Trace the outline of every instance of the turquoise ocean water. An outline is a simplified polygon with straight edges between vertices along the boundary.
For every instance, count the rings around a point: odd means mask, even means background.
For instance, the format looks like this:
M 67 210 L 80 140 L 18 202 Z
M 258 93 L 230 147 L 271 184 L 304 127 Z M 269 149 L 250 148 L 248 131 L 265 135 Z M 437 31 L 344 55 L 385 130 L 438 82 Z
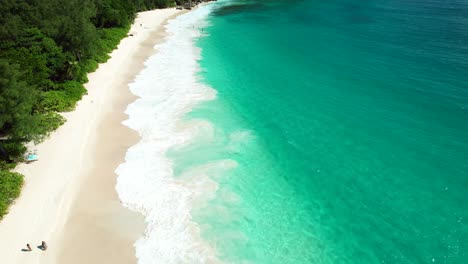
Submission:
M 344 0 L 244 1 L 220 1 L 208 19 L 209 25 L 201 29 L 204 34 L 196 43 L 201 50 L 199 79 L 217 91 L 216 99 L 199 105 L 184 117 L 186 121 L 201 121 L 210 123 L 210 129 L 188 144 L 171 149 L 166 155 L 172 159 L 175 177 L 184 180 L 201 168 L 218 184 L 216 194 L 207 202 L 192 211 L 193 220 L 199 225 L 202 237 L 217 253 L 219 260 L 228 263 L 313 263 L 321 264 L 356 263 L 468 263 L 468 2 L 457 0 L 373 0 L 359 1 Z M 224 166 L 208 166 L 222 161 Z

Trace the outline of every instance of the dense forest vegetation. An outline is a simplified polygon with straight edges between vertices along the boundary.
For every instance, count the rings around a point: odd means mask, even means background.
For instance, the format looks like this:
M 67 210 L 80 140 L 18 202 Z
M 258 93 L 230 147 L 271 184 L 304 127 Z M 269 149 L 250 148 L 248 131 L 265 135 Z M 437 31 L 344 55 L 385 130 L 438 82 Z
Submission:
M 16 163 L 22 161 L 26 151 L 25 143 L 32 141 L 39 142 L 66 121 L 58 112 L 73 110 L 77 101 L 87 92 L 83 85 L 87 80 L 86 74 L 95 70 L 99 63 L 105 62 L 109 58 L 108 53 L 114 49 L 127 32 L 138 11 L 173 6 L 187 1 L 181 0 L 13 0 L 0 0 L 0 183 L 0 220 L 7 211 L 8 207 L 19 194 L 23 181 L 22 175 L 10 171 Z

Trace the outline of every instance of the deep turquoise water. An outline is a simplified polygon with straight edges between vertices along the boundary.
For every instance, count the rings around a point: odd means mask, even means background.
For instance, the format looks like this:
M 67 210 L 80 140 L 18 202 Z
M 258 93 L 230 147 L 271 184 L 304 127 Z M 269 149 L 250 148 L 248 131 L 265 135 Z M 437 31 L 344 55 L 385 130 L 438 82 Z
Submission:
M 168 153 L 174 158 L 175 173 L 181 177 L 191 169 L 223 161 L 229 166 L 213 166 L 208 172 L 219 185 L 216 196 L 193 213 L 195 221 L 200 225 L 203 237 L 216 249 L 221 260 L 234 263 L 468 263 L 468 2 L 452 0 L 370 0 L 221 1 L 209 20 L 210 26 L 202 30 L 209 35 L 198 40 L 202 58 L 200 79 L 218 91 L 216 100 L 202 104 L 186 118 L 209 121 L 215 130 L 191 144 Z

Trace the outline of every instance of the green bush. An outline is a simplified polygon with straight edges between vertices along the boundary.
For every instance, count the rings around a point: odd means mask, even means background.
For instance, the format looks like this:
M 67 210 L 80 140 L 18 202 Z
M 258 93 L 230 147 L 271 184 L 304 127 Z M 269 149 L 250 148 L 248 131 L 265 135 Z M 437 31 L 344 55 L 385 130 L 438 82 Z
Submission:
M 62 86 L 64 91 L 67 98 L 67 99 L 72 100 L 76 102 L 80 100 L 81 100 L 82 96 L 87 93 L 87 91 L 81 83 L 74 81 L 67 81 L 69 82 L 65 82 Z
M 49 136 L 49 134 L 53 131 L 54 131 L 63 124 L 66 122 L 65 118 L 59 114 L 55 112 L 49 112 L 45 113 L 42 113 L 38 115 L 39 122 L 38 131 L 35 132 L 39 135 L 35 139 L 35 143 L 38 143 L 42 141 Z
M 16 163 L 14 162 L 8 162 L 4 160 L 0 160 L 0 170 L 10 170 L 15 168 L 16 167 Z
M 0 219 L 4 218 L 3 217 L 8 211 L 9 206 L 13 203 L 14 199 L 18 197 L 20 193 L 23 182 L 23 176 L 18 173 L 6 171 L 0 171 Z
M 59 85 L 60 90 L 47 91 L 42 93 L 41 98 L 38 109 L 45 112 L 50 111 L 64 112 L 74 110 L 76 104 L 82 97 L 87 91 L 81 83 L 74 81 L 69 81 Z
M 67 111 L 71 110 L 72 106 L 66 99 L 66 96 L 64 91 L 47 91 L 42 94 L 41 97 L 40 105 L 40 109 L 44 111 L 61 111 L 59 112 Z
M 96 60 L 92 59 L 86 59 L 79 62 L 74 62 L 72 65 L 71 70 L 73 78 L 73 80 L 78 81 L 76 82 L 84 83 L 88 82 L 87 74 L 91 72 L 94 72 L 98 67 L 98 63 Z
M 19 161 L 21 161 L 23 156 L 25 153 L 27 149 L 21 141 L 17 140 L 2 140 L 4 141 L 0 142 L 1 146 L 5 152 L 7 156 L 2 158 L 7 162 L 9 163 Z M 6 164 L 3 164 L 2 167 L 6 166 Z
M 96 71 L 96 70 L 98 67 L 98 63 L 96 60 L 92 59 L 88 59 L 88 60 L 83 61 L 80 63 L 81 69 L 82 70 L 84 75 L 86 76 L 88 73 Z M 87 77 L 84 78 L 86 78 L 85 82 L 81 82 L 83 83 L 88 82 Z
M 101 63 L 105 62 L 110 58 L 109 53 L 113 51 L 118 45 L 122 39 L 126 36 L 128 32 L 130 27 L 129 26 L 121 28 L 108 28 L 98 29 L 98 33 L 97 50 L 96 54 L 94 57 L 97 62 Z

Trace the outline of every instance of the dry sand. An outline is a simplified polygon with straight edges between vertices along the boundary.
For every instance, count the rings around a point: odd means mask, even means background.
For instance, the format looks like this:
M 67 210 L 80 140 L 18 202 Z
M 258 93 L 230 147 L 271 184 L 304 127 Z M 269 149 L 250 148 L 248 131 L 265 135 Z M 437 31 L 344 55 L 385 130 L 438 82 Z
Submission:
M 100 65 L 97 71 L 88 75 L 90 81 L 85 85 L 89 92 L 79 103 L 75 111 L 64 114 L 68 121 L 44 142 L 37 146 L 39 160 L 33 163 L 19 165 L 17 170 L 25 175 L 25 184 L 21 196 L 11 208 L 9 213 L 0 224 L 0 263 L 10 264 L 33 263 L 58 263 L 62 264 L 87 263 L 136 263 L 133 243 L 144 231 L 143 217 L 126 209 L 121 205 L 115 192 L 116 168 L 123 161 L 126 150 L 138 141 L 138 134 L 120 123 L 128 117 L 124 113 L 126 106 L 136 98 L 128 91 L 128 85 L 143 67 L 143 63 L 154 51 L 154 45 L 163 39 L 164 33 L 163 26 L 166 20 L 182 13 L 174 8 L 140 13 L 130 31 L 133 35 L 122 40 L 118 48 L 112 54 L 108 62 Z M 47 241 L 49 249 L 44 252 L 36 248 L 43 240 Z M 33 252 L 23 252 L 26 243 L 31 243 Z

